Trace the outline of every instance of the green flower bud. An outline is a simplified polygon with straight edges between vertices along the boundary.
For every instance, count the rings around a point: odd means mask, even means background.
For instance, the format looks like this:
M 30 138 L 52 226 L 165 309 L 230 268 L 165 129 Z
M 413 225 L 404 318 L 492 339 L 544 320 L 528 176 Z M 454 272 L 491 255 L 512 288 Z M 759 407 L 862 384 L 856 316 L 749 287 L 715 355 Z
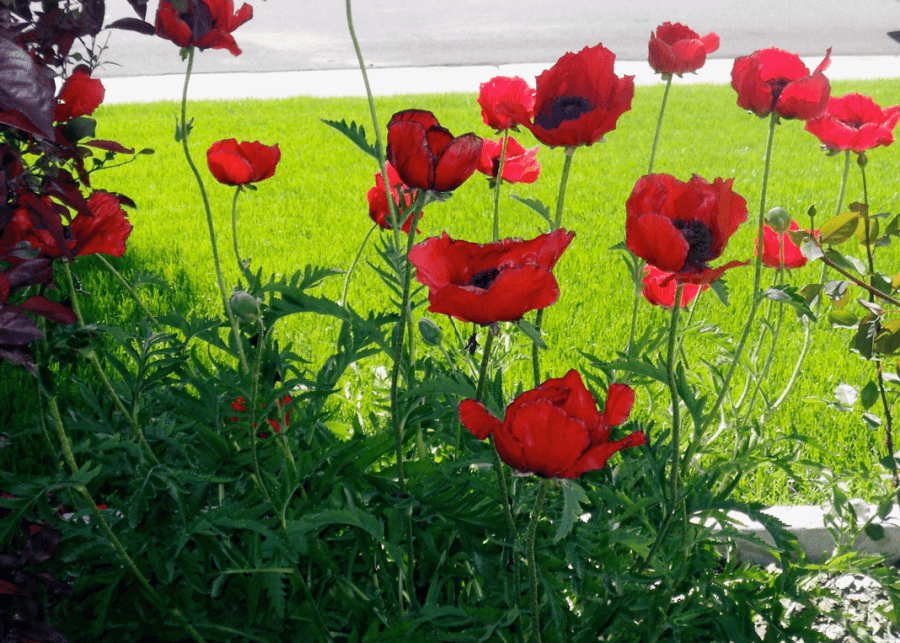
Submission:
M 259 304 L 262 302 L 248 293 L 241 291 L 237 291 L 230 297 L 230 305 L 233 313 L 240 321 L 248 323 L 255 323 L 259 317 Z
M 430 346 L 440 346 L 443 341 L 443 331 L 440 326 L 430 319 L 426 318 L 421 318 L 418 323 L 419 331 L 425 343 Z
M 769 226 L 777 233 L 781 234 L 789 230 L 791 221 L 790 216 L 784 208 L 778 207 L 774 207 L 766 214 L 766 220 Z

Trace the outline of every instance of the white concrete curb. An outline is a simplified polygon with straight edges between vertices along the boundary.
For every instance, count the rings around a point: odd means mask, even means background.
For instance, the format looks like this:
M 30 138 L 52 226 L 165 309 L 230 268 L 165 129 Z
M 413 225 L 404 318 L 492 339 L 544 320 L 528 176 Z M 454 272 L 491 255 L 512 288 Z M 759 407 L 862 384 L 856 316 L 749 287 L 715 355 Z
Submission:
M 783 523 L 789 531 L 795 535 L 799 544 L 812 562 L 820 562 L 832 554 L 836 548 L 835 539 L 825 524 L 825 513 L 820 506 L 774 506 L 762 511 Z M 851 544 L 854 550 L 862 553 L 883 556 L 889 565 L 900 560 L 900 513 L 895 506 L 885 520 L 874 517 L 871 523 L 884 528 L 884 537 L 875 542 L 862 531 Z M 778 562 L 766 548 L 752 541 L 736 538 L 734 542 L 741 560 L 764 565 Z M 736 523 L 739 530 L 774 547 L 774 539 L 761 523 L 740 512 L 732 511 L 727 514 Z M 860 528 L 877 512 L 877 506 L 867 504 L 860 500 L 852 500 L 852 505 L 856 512 Z

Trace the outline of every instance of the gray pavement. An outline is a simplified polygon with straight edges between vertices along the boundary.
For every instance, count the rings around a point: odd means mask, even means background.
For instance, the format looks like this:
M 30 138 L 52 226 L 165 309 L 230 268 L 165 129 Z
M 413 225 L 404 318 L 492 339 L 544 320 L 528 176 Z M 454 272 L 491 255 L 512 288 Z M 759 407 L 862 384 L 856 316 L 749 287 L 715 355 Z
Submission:
M 701 33 L 713 30 L 721 36 L 721 47 L 701 71 L 678 82 L 729 82 L 733 58 L 773 45 L 802 54 L 814 67 L 830 46 L 835 60 L 828 74 L 832 79 L 900 77 L 900 45 L 885 34 L 900 29 L 900 0 L 758 0 L 754 1 L 704 0 L 674 3 L 669 0 L 634 0 L 630 3 L 592 0 L 391 0 L 355 0 L 354 20 L 375 94 L 476 91 L 478 84 L 497 74 L 520 75 L 530 81 L 564 53 L 600 42 L 617 54 L 617 73 L 635 75 L 638 84 L 659 82 L 646 63 L 649 33 L 662 21 L 682 21 Z M 214 98 L 363 95 L 363 87 L 346 25 L 345 3 L 339 0 L 251 0 L 255 17 L 233 34 L 244 53 L 237 58 L 225 51 L 207 50 L 196 57 L 190 96 L 195 99 Z M 109 32 L 104 60 L 116 61 L 97 71 L 107 87 L 107 103 L 179 99 L 185 65 L 172 42 L 118 30 Z M 107 0 L 108 21 L 134 14 L 125 0 Z M 152 22 L 157 2 L 150 0 L 148 18 Z

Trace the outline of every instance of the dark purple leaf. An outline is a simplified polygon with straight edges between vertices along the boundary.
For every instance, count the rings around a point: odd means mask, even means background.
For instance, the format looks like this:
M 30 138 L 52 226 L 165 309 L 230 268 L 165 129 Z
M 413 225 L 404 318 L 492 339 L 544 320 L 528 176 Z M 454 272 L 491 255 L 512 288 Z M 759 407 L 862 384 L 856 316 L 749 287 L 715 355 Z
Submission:
M 85 33 L 91 36 L 96 36 L 102 28 L 105 11 L 105 0 L 82 0 L 81 4 L 82 10 L 80 24 Z
M 77 316 L 72 310 L 61 304 L 39 295 L 35 295 L 25 300 L 20 306 L 21 309 L 41 316 L 61 324 L 74 324 L 77 320 Z
M 11 293 L 23 287 L 45 283 L 49 282 L 53 278 L 52 259 L 30 259 L 7 269 L 0 274 L 6 279 Z
M 134 18 L 124 18 L 117 20 L 106 27 L 109 29 L 119 29 L 133 31 L 141 34 L 155 36 L 156 32 L 155 26 L 145 21 Z
M 146 15 L 147 9 L 146 5 L 148 0 L 127 0 L 131 6 L 140 17 L 142 19 L 146 19 Z
M 134 149 L 130 149 L 125 147 L 118 142 L 109 140 L 96 139 L 83 143 L 83 145 L 116 153 L 134 154 Z
M 42 135 L 52 140 L 56 137 L 53 128 L 53 114 L 55 106 L 55 88 L 51 79 L 47 77 L 26 52 L 12 41 L 4 37 L 0 37 L 0 106 L 4 111 L 13 110 L 18 111 L 39 130 Z
M 27 208 L 32 220 L 36 217 L 51 234 L 65 257 L 71 260 L 72 256 L 65 234 L 60 213 L 51 201 L 39 198 L 30 192 L 20 195 L 19 203 Z M 46 193 L 58 196 L 67 195 L 67 191 L 62 189 L 55 181 L 51 181 L 45 188 Z M 86 207 L 86 200 L 83 205 Z
M 44 337 L 35 323 L 26 315 L 13 306 L 3 306 L 0 310 L 0 345 L 15 346 L 26 345 L 30 342 Z

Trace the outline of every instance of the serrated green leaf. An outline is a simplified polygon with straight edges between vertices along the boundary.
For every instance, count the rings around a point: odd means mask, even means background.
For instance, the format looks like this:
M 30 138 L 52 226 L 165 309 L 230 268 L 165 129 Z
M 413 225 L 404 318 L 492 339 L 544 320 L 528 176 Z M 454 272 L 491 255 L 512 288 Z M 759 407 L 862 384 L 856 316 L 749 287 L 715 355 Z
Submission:
M 364 152 L 377 160 L 378 156 L 374 146 L 367 140 L 364 126 L 353 121 L 348 125 L 344 119 L 337 121 L 325 119 L 319 119 L 324 123 L 342 133 Z
M 521 197 L 515 194 L 510 194 L 510 198 L 511 198 L 521 203 L 542 217 L 546 221 L 552 224 L 552 220 L 549 207 L 537 199 L 534 199 Z
M 533 324 L 523 319 L 515 323 L 515 326 L 521 331 L 534 343 L 543 350 L 547 350 L 548 346 L 544 341 L 539 330 L 538 330 Z
M 583 489 L 576 481 L 561 481 L 560 485 L 562 489 L 564 498 L 564 504 L 557 529 L 552 541 L 554 544 L 567 537 L 571 532 L 574 526 L 575 521 L 584 513 L 581 506 L 582 503 L 590 504 L 590 501 Z
M 710 283 L 710 287 L 724 306 L 729 306 L 729 296 L 727 283 L 721 278 Z

